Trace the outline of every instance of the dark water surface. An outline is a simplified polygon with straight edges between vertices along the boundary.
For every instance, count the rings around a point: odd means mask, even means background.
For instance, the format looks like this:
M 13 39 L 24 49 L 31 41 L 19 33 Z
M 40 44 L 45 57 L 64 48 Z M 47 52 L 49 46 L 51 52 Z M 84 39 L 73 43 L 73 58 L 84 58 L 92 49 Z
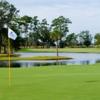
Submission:
M 61 60 L 55 61 L 57 60 L 52 60 L 44 61 L 46 60 L 42 61 L 34 61 L 36 60 L 32 61 L 11 61 L 11 67 L 26 67 L 41 66 L 56 65 L 60 64 L 58 65 L 63 65 L 78 64 L 93 64 L 100 63 L 100 54 L 98 53 L 59 53 L 59 56 L 65 56 L 73 58 L 74 59 L 66 60 Z M 56 56 L 56 53 L 20 53 L 21 55 L 21 57 L 25 57 L 38 56 Z M 8 61 L 0 61 L 0 67 L 7 67 L 8 65 Z

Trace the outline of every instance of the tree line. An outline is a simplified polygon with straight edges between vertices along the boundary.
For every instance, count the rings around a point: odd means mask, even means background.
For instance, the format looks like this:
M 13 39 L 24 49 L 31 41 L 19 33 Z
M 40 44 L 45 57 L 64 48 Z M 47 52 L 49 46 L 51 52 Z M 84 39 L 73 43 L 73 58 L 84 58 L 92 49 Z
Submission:
M 81 32 L 77 34 L 78 33 L 72 33 L 68 34 L 69 30 L 68 25 L 73 23 L 72 22 L 70 19 L 63 16 L 59 16 L 59 17 L 53 19 L 51 23 L 52 24 L 48 24 L 48 22 L 46 18 L 39 20 L 38 16 L 33 16 L 33 17 L 25 15 L 24 16 L 20 16 L 19 14 L 19 10 L 12 4 L 11 4 L 5 0 L 1 0 L 0 3 L 0 53 L 6 53 L 8 52 L 7 47 L 8 49 L 8 37 L 7 35 L 8 29 L 6 28 L 9 27 L 14 31 L 16 32 L 18 37 L 17 38 L 15 41 L 11 40 L 10 39 L 11 45 L 11 49 L 13 53 L 13 49 L 17 50 L 23 47 L 24 48 L 36 47 L 40 47 L 44 48 L 44 47 L 48 48 L 58 46 L 59 48 L 63 48 L 67 46 L 68 47 L 81 47 L 100 46 L 100 33 L 97 33 L 94 38 L 92 36 L 88 30 L 81 31 Z M 93 39 L 95 39 L 95 41 L 93 44 Z M 8 26 L 6 27 L 4 26 Z

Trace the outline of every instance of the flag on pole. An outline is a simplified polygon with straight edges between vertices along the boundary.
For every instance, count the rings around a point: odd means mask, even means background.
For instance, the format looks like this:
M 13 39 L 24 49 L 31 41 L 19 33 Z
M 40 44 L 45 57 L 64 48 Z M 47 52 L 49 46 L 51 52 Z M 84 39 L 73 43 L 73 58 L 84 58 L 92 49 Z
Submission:
M 8 29 L 8 37 L 13 40 L 15 40 L 17 38 L 17 34 L 12 30 L 9 28 Z
M 12 51 L 10 50 L 10 39 L 15 40 L 17 38 L 17 34 L 12 29 L 8 28 L 8 53 L 9 53 L 9 57 L 8 57 L 9 59 L 8 59 L 9 62 L 8 63 L 9 64 L 9 87 L 11 85 L 11 68 L 10 67 L 11 67 L 11 62 L 10 61 L 11 61 L 11 58 L 10 58 L 10 52 Z M 11 38 L 9 39 L 9 38 Z

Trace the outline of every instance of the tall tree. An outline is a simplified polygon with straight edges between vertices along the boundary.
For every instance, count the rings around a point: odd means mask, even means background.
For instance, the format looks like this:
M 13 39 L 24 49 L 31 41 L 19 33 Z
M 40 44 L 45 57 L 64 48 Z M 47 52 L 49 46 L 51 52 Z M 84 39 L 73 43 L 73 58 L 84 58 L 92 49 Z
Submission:
M 39 31 L 40 39 L 41 41 L 39 42 L 42 42 L 43 45 L 47 45 L 48 48 L 50 45 L 50 29 L 49 24 L 48 24 L 46 19 L 43 19 L 39 26 Z
M 82 46 L 86 45 L 84 46 L 89 47 L 92 43 L 92 35 L 88 32 L 90 31 L 85 30 L 87 31 L 82 31 L 79 35 L 79 44 Z
M 70 24 L 71 22 L 69 18 L 62 17 L 64 16 L 58 16 L 60 17 L 56 18 L 52 21 L 52 26 L 51 24 L 52 30 L 52 31 L 56 31 L 55 30 L 59 31 L 60 35 L 60 39 L 59 39 L 61 42 L 62 37 L 66 36 L 67 32 L 69 31 L 68 26 L 69 22 Z
M 30 31 L 31 34 L 30 35 L 33 41 L 32 41 L 35 46 L 37 47 L 40 34 L 39 36 L 39 27 L 40 21 L 39 21 L 37 16 L 35 16 L 32 18 L 32 22 L 31 33 Z
M 61 41 L 59 41 L 61 37 L 61 35 L 59 31 L 57 30 L 53 30 L 55 31 L 51 32 L 51 38 L 54 42 L 56 46 L 56 48 L 57 58 L 59 55 L 58 49 L 59 43 Z
M 32 17 L 25 15 L 26 16 L 22 16 L 19 20 L 20 31 L 23 33 L 24 33 L 26 39 L 26 43 L 25 43 L 28 48 L 29 44 L 29 34 L 31 30 L 32 21 Z
M 1 0 L 0 3 L 0 28 L 2 28 L 6 23 L 9 27 L 9 24 L 13 21 L 17 14 L 18 14 L 19 10 L 16 9 L 14 5 L 11 4 L 5 0 Z
M 100 46 L 100 33 L 97 33 L 95 36 L 95 45 Z
M 77 46 L 78 43 L 77 36 L 75 33 L 70 33 L 72 34 L 67 35 L 66 40 L 66 45 L 70 47 L 74 47 Z
M 5 0 L 1 0 L 0 3 L 0 41 L 1 39 L 0 46 L 0 51 L 1 53 L 1 48 L 3 45 L 4 49 L 4 53 L 7 53 L 7 49 L 6 51 L 7 45 L 7 31 L 5 31 L 4 26 L 5 25 L 7 25 L 9 27 L 11 24 L 11 22 L 12 24 L 15 19 L 19 11 L 15 8 L 16 7 Z M 5 38 L 5 42 L 4 40 Z

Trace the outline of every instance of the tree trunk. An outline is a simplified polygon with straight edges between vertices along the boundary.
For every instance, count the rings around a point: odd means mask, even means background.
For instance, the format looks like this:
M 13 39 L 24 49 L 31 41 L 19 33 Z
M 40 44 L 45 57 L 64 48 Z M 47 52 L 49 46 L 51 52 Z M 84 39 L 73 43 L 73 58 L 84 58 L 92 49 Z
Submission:
M 58 46 L 58 42 L 57 40 L 56 48 L 57 58 L 59 55 Z
M 58 42 L 57 40 L 56 49 L 56 57 L 57 55 L 56 63 L 58 66 L 59 62 L 58 59 L 59 55 L 58 46 Z

